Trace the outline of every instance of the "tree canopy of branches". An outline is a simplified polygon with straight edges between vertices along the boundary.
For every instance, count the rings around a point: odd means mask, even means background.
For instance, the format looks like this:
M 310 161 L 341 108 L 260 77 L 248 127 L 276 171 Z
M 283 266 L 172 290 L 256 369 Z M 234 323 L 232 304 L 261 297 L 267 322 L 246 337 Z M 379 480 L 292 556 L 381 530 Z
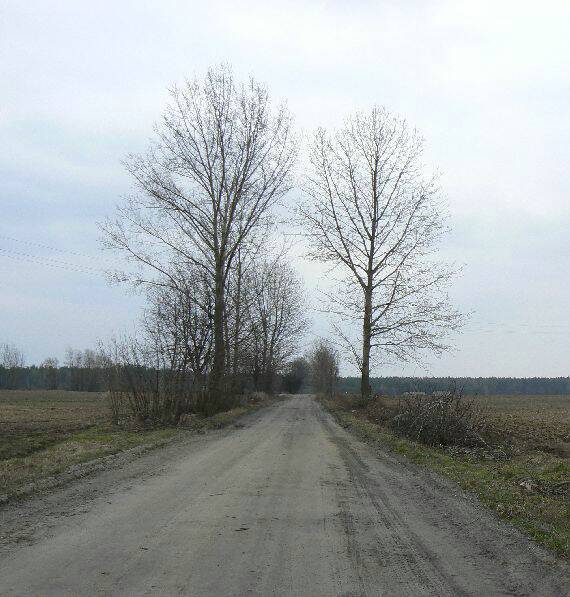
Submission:
M 425 349 L 438 353 L 448 348 L 445 342 L 446 333 L 460 325 L 460 316 L 449 304 L 446 288 L 454 272 L 434 259 L 434 250 L 445 228 L 436 176 L 425 177 L 422 163 L 423 139 L 401 119 L 380 108 L 374 108 L 367 113 L 358 113 L 348 118 L 343 127 L 331 133 L 321 129 L 315 135 L 310 147 L 310 170 L 306 180 L 307 201 L 300 208 L 310 249 L 310 258 L 331 264 L 341 272 L 341 290 L 328 294 L 333 304 L 332 311 L 338 314 L 347 325 L 336 325 L 336 331 L 349 350 L 361 373 L 361 393 L 364 398 L 370 397 L 370 364 L 393 356 L 402 361 L 416 358 Z M 356 321 L 360 326 L 361 336 L 355 339 L 348 327 L 354 328 Z
M 144 318 L 144 327 L 150 344 L 164 356 L 163 366 L 188 373 L 193 385 L 203 388 L 211 361 L 212 343 L 212 329 L 211 320 L 213 309 L 213 298 L 207 281 L 199 270 L 194 269 L 178 280 L 175 288 L 168 286 L 151 286 L 147 293 L 148 306 Z
M 302 390 L 309 380 L 310 367 L 306 357 L 299 357 L 290 362 L 283 378 L 283 388 L 285 392 L 293 394 L 300 392 Z
M 302 334 L 306 326 L 304 293 L 301 282 L 294 270 L 281 258 L 261 261 L 253 274 L 251 280 L 252 299 L 250 308 L 251 342 L 251 359 L 254 381 L 258 387 L 269 393 L 273 392 L 276 374 L 281 372 L 289 359 L 293 356 L 296 348 L 296 341 Z
M 339 356 L 337 351 L 330 342 L 323 340 L 317 340 L 311 349 L 307 358 L 309 365 L 312 386 L 314 392 L 329 398 L 333 397 L 336 391 L 339 372 Z
M 14 389 L 18 386 L 21 369 L 25 366 L 25 359 L 24 354 L 15 344 L 4 343 L 0 345 L 0 368 L 4 369 L 5 386 L 10 389 Z
M 103 225 L 107 245 L 121 251 L 141 267 L 136 273 L 118 276 L 135 284 L 153 284 L 177 288 L 189 269 L 202 273 L 212 293 L 212 361 L 209 373 L 209 399 L 214 403 L 221 399 L 227 376 L 226 291 L 240 250 L 259 226 L 265 223 L 272 208 L 291 187 L 291 173 L 296 157 L 296 144 L 291 131 L 291 118 L 284 106 L 272 107 L 267 89 L 252 79 L 243 85 L 236 82 L 228 66 L 210 69 L 202 80 L 196 79 L 170 90 L 171 102 L 156 129 L 156 138 L 146 154 L 129 156 L 126 167 L 135 181 L 136 193 L 120 206 L 116 219 Z
M 14 344 L 5 343 L 0 345 L 0 365 L 7 369 L 18 368 L 24 367 L 25 361 L 23 352 Z

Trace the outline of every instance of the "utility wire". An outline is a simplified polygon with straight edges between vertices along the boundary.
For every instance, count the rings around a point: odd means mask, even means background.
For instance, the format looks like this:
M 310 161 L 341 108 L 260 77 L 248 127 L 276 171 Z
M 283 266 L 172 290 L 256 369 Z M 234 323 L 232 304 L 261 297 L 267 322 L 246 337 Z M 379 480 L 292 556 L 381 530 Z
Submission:
M 34 242 L 3 235 L 0 235 L 0 239 L 23 244 L 33 246 L 50 250 L 60 253 L 93 259 L 93 255 L 78 252 L 67 249 L 63 249 L 55 247 L 41 243 Z
M 53 267 L 70 271 L 74 271 L 94 275 L 101 275 L 106 273 L 105 270 L 62 261 L 47 257 L 42 257 L 26 253 L 11 251 L 0 247 L 0 256 L 6 257 L 18 261 L 24 261 L 46 266 Z

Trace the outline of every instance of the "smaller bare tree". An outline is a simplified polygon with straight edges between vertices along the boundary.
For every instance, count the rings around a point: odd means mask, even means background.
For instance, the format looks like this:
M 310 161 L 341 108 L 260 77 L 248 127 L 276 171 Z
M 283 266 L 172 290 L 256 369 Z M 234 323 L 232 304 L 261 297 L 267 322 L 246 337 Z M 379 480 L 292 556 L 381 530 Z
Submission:
M 180 360 L 170 349 L 165 349 L 163 337 L 149 335 L 143 339 L 125 338 L 111 342 L 104 350 L 111 415 L 114 423 L 135 423 L 139 425 L 168 425 L 177 424 L 182 414 L 192 411 L 195 405 L 193 388 L 184 370 L 180 368 Z
M 22 370 L 25 365 L 25 360 L 24 353 L 14 344 L 5 343 L 0 346 L 0 368 L 4 370 L 3 373 L 4 380 L 3 385 L 8 389 L 16 389 L 19 385 L 22 379 Z
M 339 370 L 339 356 L 338 352 L 331 343 L 325 340 L 318 340 L 314 344 L 310 351 L 307 359 L 309 364 L 312 388 L 314 392 L 325 397 L 332 398 L 336 392 Z
M 274 259 L 261 261 L 257 266 L 251 278 L 251 290 L 252 302 L 249 314 L 251 329 L 251 350 L 252 372 L 256 389 L 261 389 L 269 393 L 273 393 L 276 376 L 284 367 L 297 350 L 297 342 L 307 326 L 305 314 L 305 300 L 302 283 L 297 274 L 281 255 Z
M 0 365 L 7 369 L 23 368 L 25 365 L 25 358 L 23 352 L 14 344 L 5 343 L 0 346 Z
M 416 130 L 410 130 L 405 121 L 380 108 L 373 108 L 370 112 L 349 117 L 343 127 L 331 134 L 322 129 L 317 132 L 310 148 L 311 167 L 306 186 L 308 199 L 300 208 L 312 258 L 330 264 L 341 272 L 341 288 L 328 296 L 332 304 L 331 311 L 340 316 L 342 323 L 335 328 L 361 372 L 361 393 L 363 398 L 371 397 L 370 372 L 375 361 L 394 357 L 399 360 L 413 359 L 426 350 L 438 353 L 448 349 L 445 339 L 448 332 L 459 327 L 462 316 L 450 306 L 446 289 L 455 272 L 435 259 L 434 250 L 445 228 L 436 176 L 425 176 L 422 160 L 423 140 Z M 361 333 L 355 339 L 353 331 L 356 323 Z
M 171 368 L 186 372 L 194 387 L 204 389 L 209 369 L 211 365 L 213 296 L 210 286 L 201 271 L 196 268 L 191 268 L 185 272 L 179 274 L 175 285 L 171 285 L 167 279 L 163 284 L 150 287 L 147 296 L 149 307 L 145 310 L 144 327 L 148 336 L 154 338 L 154 342 L 160 344 L 168 359 Z

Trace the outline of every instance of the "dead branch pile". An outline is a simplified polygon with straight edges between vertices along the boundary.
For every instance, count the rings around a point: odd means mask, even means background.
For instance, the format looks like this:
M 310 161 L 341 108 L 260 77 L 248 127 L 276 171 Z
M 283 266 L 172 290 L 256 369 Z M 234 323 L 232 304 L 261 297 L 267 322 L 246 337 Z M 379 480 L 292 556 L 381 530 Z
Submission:
M 484 427 L 484 414 L 474 401 L 466 399 L 459 391 L 454 390 L 441 395 L 433 396 L 418 394 L 412 394 L 401 398 L 399 403 L 398 414 L 388 421 L 388 426 L 396 433 L 428 445 L 459 446 L 477 447 L 487 445 L 482 436 L 482 431 Z

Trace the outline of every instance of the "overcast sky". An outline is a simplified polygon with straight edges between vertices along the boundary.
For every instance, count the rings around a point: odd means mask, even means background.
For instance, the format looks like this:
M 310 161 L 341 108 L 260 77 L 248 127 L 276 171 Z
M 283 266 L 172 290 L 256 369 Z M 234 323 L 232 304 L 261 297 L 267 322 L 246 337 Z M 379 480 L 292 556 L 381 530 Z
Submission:
M 446 258 L 464 264 L 464 272 L 452 290 L 457 307 L 473 314 L 463 333 L 455 338 L 456 351 L 424 366 L 394 366 L 378 372 L 385 374 L 535 376 L 570 375 L 570 183 L 568 175 L 570 152 L 570 3 L 566 0 L 434 1 L 406 0 L 359 2 L 158 2 L 0 1 L 0 342 L 11 341 L 23 349 L 29 363 L 53 354 L 61 358 L 67 345 L 83 349 L 135 325 L 143 300 L 108 284 L 100 272 L 118 260 L 99 251 L 97 222 L 113 212 L 114 206 L 131 187 L 120 161 L 129 152 L 143 151 L 165 104 L 167 87 L 222 61 L 231 63 L 239 79 L 251 74 L 268 85 L 275 100 L 287 99 L 300 131 L 308 134 L 316 125 L 336 126 L 347 113 L 378 103 L 404 116 L 427 137 L 429 163 L 443 172 L 442 184 L 449 204 L 453 232 L 441 249 Z M 311 297 L 319 284 L 320 270 L 297 259 Z M 321 316 L 315 314 L 314 333 L 327 333 Z

